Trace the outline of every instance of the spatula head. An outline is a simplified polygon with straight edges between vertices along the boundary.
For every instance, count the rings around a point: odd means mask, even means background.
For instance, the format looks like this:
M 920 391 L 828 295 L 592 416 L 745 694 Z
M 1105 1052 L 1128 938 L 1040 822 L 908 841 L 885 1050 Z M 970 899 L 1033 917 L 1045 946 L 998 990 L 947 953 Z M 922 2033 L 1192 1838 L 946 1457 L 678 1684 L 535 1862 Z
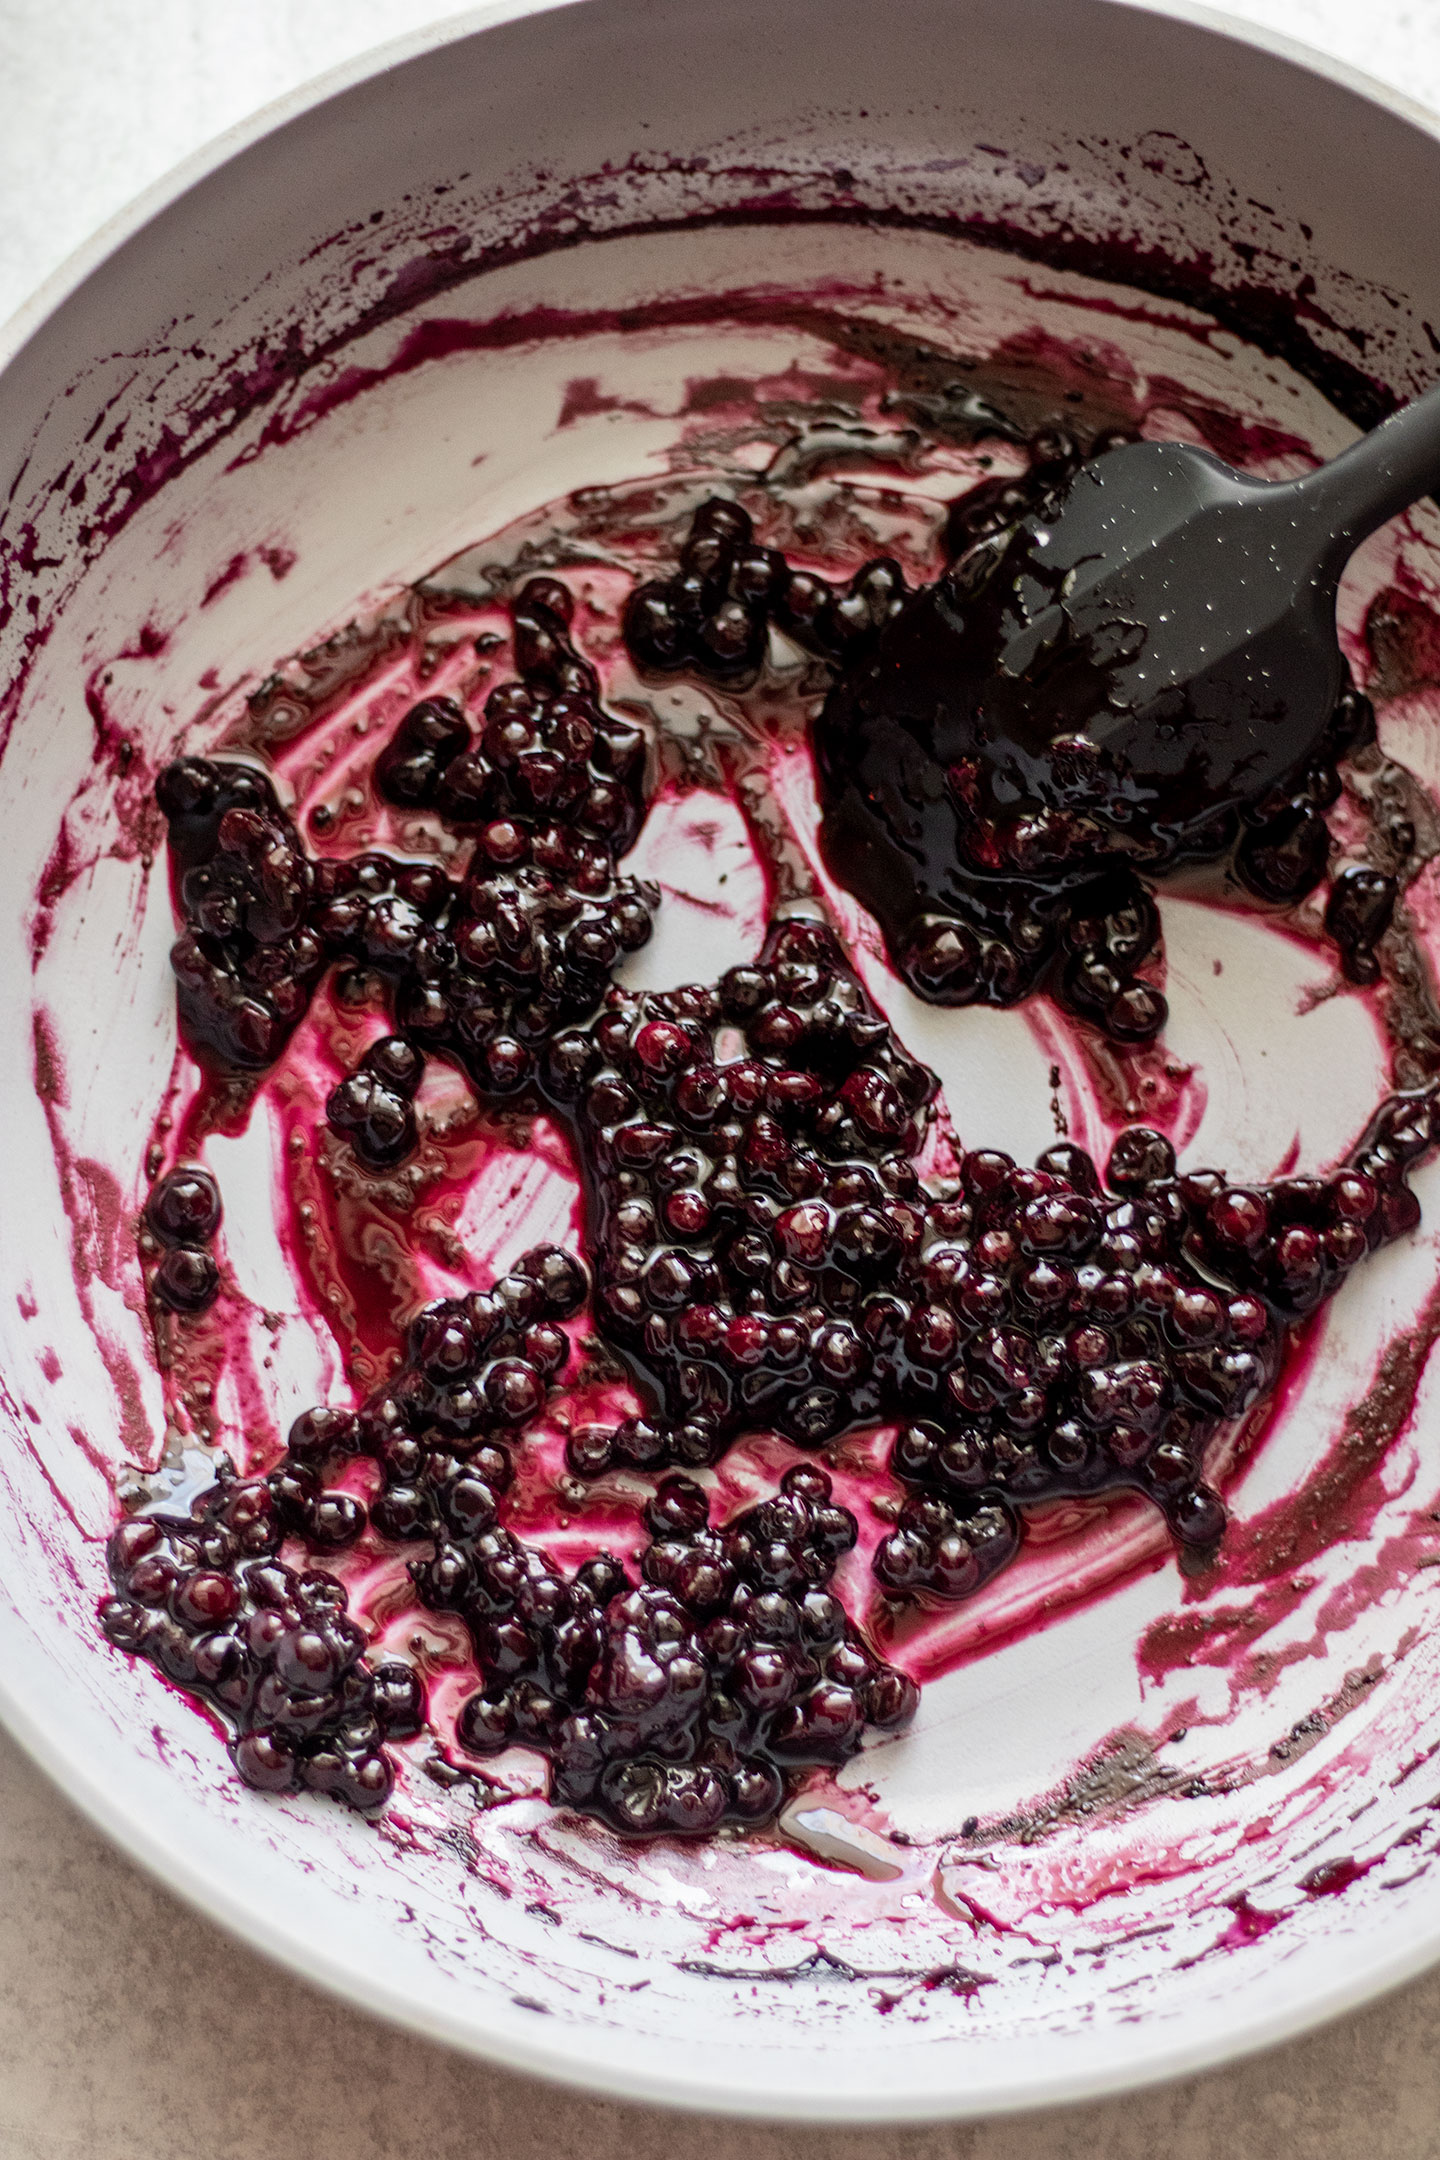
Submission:
M 1333 721 L 1346 679 L 1335 631 L 1335 582 L 1311 513 L 1282 485 L 1253 480 L 1188 444 L 1134 443 L 1082 466 L 1055 510 L 981 544 L 900 611 L 867 661 L 831 695 L 818 733 L 822 759 L 849 764 L 894 754 L 902 736 L 942 773 L 968 869 L 1004 875 L 1080 874 L 1118 856 L 1151 869 L 1221 849 L 1238 815 L 1336 753 Z

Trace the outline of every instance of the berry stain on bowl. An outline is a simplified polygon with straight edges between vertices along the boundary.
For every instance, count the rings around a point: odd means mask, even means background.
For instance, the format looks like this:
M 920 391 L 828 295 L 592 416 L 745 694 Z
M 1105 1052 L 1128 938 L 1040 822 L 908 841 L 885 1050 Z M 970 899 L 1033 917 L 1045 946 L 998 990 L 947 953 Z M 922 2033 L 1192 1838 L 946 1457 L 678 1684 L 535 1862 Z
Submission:
M 1252 786 L 1237 746 L 1221 743 L 1180 828 L 1140 813 L 1082 732 L 1060 741 L 1028 797 L 1008 786 L 1005 759 L 949 756 L 946 715 L 982 630 L 985 565 L 1097 448 L 1181 429 L 1266 473 L 1301 469 L 1312 446 L 1260 418 L 1244 349 L 1203 391 L 1042 319 L 963 353 L 776 294 L 725 363 L 697 372 L 701 325 L 673 409 L 568 373 L 553 444 L 579 414 L 663 417 L 665 453 L 543 495 L 290 660 L 259 650 L 170 725 L 168 757 L 124 762 L 128 831 L 168 909 L 174 1060 L 110 1233 L 151 1344 L 122 1458 L 102 1450 L 116 1498 L 97 1624 L 131 1670 L 189 1697 L 260 1806 L 340 1804 L 396 1849 L 452 1864 L 630 1958 L 668 1900 L 666 1952 L 685 1973 L 858 1988 L 877 2013 L 925 2021 L 936 1999 L 1031 1986 L 1088 1931 L 1124 1962 L 1104 1901 L 1143 1883 L 1181 1962 L 1245 1950 L 1299 1908 L 1401 1860 L 1407 1829 L 1356 1858 L 1331 1788 L 1288 1791 L 1322 1854 L 1262 1907 L 1222 1889 L 1228 1804 L 1327 1737 L 1381 1679 L 1381 1658 L 1289 1716 L 1312 1647 L 1440 1553 L 1398 1470 L 1439 1318 L 1427 1173 L 1440 1133 L 1432 872 L 1440 831 L 1395 680 L 1420 618 L 1416 527 L 1373 543 L 1341 596 L 1350 680 L 1323 738 Z M 1004 1724 L 984 1714 L 987 1667 L 1043 1678 L 1060 1641 L 1051 1780 L 1007 1807 Z M 1131 1601 L 1137 1714 L 1087 1699 L 1086 1627 Z M 41 1029 L 56 1156 L 73 1181 L 62 1058 Z M 604 346 L 617 378 L 665 334 L 641 312 Z M 38 953 L 76 874 L 59 856 L 37 907 Z M 97 730 L 115 736 L 115 660 L 88 681 Z M 143 698 L 145 638 L 119 657 Z

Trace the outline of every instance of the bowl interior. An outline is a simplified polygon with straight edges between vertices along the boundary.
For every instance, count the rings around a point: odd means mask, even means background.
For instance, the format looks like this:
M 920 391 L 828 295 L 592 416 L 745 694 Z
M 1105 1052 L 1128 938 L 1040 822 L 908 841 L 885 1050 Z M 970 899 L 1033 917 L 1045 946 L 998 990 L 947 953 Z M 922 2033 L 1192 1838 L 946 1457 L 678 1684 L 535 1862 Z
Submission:
M 1429 1624 L 1439 1552 L 1426 1361 L 1437 1331 L 1437 1168 L 1418 1175 L 1425 1227 L 1369 1264 L 1309 1334 L 1269 1427 L 1233 1451 L 1228 1555 L 1215 1575 L 1188 1585 L 1148 1516 L 1127 1507 L 1048 1543 L 950 1622 L 912 1734 L 866 1751 L 820 1800 L 809 1847 L 619 1843 L 530 1799 L 489 1811 L 412 1775 L 378 1828 L 319 1800 L 267 1800 L 236 1785 L 219 1734 L 148 1668 L 116 1656 L 94 1627 L 116 1477 L 159 1460 L 164 1414 L 133 1239 L 145 1151 L 174 1063 L 170 898 L 148 789 L 167 755 L 216 743 L 267 672 L 444 564 L 452 591 L 511 553 L 531 514 L 574 491 L 763 461 L 795 383 L 842 411 L 872 395 L 891 351 L 921 347 L 1015 400 L 1137 401 L 1153 433 L 1231 425 L 1230 454 L 1276 474 L 1331 452 L 1423 371 L 1424 282 L 1389 197 L 1344 195 L 1309 147 L 1323 125 L 1385 150 L 1394 189 L 1434 169 L 1436 146 L 1354 92 L 1190 24 L 1077 0 L 1023 10 L 1027 67 L 1015 60 L 1015 9 L 901 7 L 881 47 L 860 8 L 726 9 L 722 62 L 698 81 L 692 12 L 590 3 L 455 36 L 290 118 L 101 257 L 0 378 L 0 438 L 18 475 L 0 531 L 6 678 L 0 920 L 16 1011 L 0 1047 L 9 1119 L 0 1274 L 0 1672 L 7 1715 L 101 1821 L 229 1924 L 374 2008 L 520 2064 L 659 2099 L 846 2118 L 1029 2105 L 1215 2059 L 1344 2004 L 1433 1954 L 1431 1757 L 1440 1740 L 1440 1659 Z M 1184 1096 L 1183 1159 L 1257 1176 L 1333 1163 L 1391 1083 L 1391 1048 L 1374 1003 L 1336 990 L 1326 951 L 1271 921 L 1179 892 L 1162 900 L 1173 1020 L 1149 1085 Z M 1049 1009 L 941 1014 L 899 989 L 852 909 L 856 942 L 907 1044 L 939 1071 L 960 1137 L 1029 1158 L 1052 1138 L 1057 1100 L 1074 1136 L 1102 1151 L 1119 1107 Z M 337 1384 L 337 1358 L 296 1300 L 272 1226 L 276 1134 L 264 1120 L 220 1148 L 234 1266 L 267 1319 L 269 1412 L 281 1423 Z M 733 868 L 749 899 L 706 934 L 707 872 L 681 830 L 695 799 L 641 841 L 677 888 L 642 979 L 671 984 L 727 964 L 754 937 L 759 875 L 737 841 Z M 1366 547 L 1347 578 L 1340 619 L 1357 670 L 1371 671 L 1366 612 L 1381 589 L 1434 594 L 1440 521 L 1425 507 Z M 1414 777 L 1407 803 L 1431 849 L 1435 688 L 1390 667 L 1381 746 Z M 856 467 L 842 483 L 924 506 L 946 478 Z M 478 1278 L 530 1238 L 478 1216 L 467 1230 Z M 705 418 L 716 383 L 757 416 L 717 450 Z M 1417 951 L 1434 933 L 1427 871 L 1410 893 Z M 1243 121 L 1269 100 L 1265 187 Z M 221 1397 L 237 1435 L 255 1412 Z

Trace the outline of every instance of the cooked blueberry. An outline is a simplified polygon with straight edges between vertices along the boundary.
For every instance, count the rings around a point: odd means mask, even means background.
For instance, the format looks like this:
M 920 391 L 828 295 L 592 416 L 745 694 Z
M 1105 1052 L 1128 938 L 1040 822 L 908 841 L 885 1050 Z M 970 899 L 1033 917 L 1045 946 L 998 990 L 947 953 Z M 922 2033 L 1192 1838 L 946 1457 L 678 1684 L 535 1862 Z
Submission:
M 222 1208 L 218 1186 L 212 1175 L 200 1166 L 186 1165 L 169 1173 L 155 1184 L 146 1205 L 146 1219 L 153 1232 L 167 1245 L 205 1245 L 215 1236 L 221 1224 Z

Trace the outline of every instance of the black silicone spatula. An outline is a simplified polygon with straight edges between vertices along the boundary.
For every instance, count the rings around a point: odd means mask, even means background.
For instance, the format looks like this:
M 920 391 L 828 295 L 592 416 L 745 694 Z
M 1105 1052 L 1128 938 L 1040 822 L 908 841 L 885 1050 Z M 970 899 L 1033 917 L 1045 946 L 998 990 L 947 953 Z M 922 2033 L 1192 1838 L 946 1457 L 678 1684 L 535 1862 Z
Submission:
M 1334 621 L 1337 583 L 1352 550 L 1380 524 L 1440 483 L 1440 388 L 1402 410 L 1326 465 L 1295 481 L 1258 481 L 1192 445 L 1144 442 L 1119 447 L 1080 467 L 1056 504 L 970 554 L 937 587 L 928 629 L 897 623 L 878 671 L 898 683 L 942 766 L 978 761 L 990 803 L 1077 804 L 1077 787 L 1112 834 L 1127 820 L 1163 853 L 1186 852 L 1186 837 L 1222 807 L 1256 802 L 1319 755 L 1346 678 Z

